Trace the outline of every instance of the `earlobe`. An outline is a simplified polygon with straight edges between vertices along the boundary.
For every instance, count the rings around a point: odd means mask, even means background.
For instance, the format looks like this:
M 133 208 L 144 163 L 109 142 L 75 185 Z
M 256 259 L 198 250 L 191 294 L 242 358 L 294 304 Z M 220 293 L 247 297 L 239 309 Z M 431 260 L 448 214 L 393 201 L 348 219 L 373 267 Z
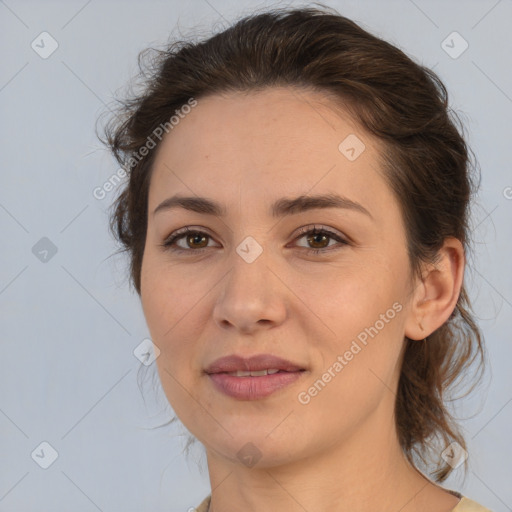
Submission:
M 463 281 L 465 262 L 464 249 L 462 244 L 457 238 L 449 237 L 444 242 L 437 256 L 436 262 L 425 265 L 422 277 L 417 286 L 412 300 L 410 312 L 405 327 L 405 337 L 414 340 L 420 340 L 426 338 L 447 321 L 455 308 L 459 297 Z

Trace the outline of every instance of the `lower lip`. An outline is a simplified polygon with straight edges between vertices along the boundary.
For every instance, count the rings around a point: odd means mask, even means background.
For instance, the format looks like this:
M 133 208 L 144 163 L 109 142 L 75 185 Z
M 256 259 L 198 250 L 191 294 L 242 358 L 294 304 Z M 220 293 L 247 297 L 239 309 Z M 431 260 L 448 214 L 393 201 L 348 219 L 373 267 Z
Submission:
M 279 372 L 272 375 L 240 377 L 232 376 L 225 373 L 207 374 L 217 388 L 226 395 L 241 400 L 256 400 L 264 398 L 300 379 L 304 371 L 296 371 L 294 372 Z

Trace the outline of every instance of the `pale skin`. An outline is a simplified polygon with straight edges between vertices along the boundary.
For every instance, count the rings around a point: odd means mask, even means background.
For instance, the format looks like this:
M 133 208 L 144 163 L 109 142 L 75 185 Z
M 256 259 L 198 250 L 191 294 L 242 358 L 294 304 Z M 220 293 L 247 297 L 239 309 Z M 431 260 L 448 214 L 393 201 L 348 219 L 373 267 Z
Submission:
M 394 420 L 394 403 L 405 339 L 421 340 L 445 323 L 454 309 L 461 289 L 465 254 L 458 239 L 446 239 L 437 265 L 425 265 L 422 278 L 413 276 L 406 249 L 406 234 L 398 202 L 381 173 L 379 143 L 346 114 L 340 113 L 319 91 L 273 88 L 258 92 L 217 95 L 198 99 L 198 105 L 164 138 L 156 156 L 149 192 L 148 227 L 141 276 L 141 301 L 152 339 L 161 352 L 157 365 L 165 395 L 183 424 L 205 446 L 212 489 L 211 512 L 267 511 L 350 512 L 450 512 L 460 500 L 435 484 L 409 465 L 399 447 Z M 219 357 L 234 354 L 249 356 L 266 352 L 290 360 L 307 370 L 298 381 L 262 400 L 236 400 L 215 389 L 203 369 Z M 376 323 L 396 302 L 403 307 L 308 404 L 299 403 L 298 394 L 307 390 L 347 350 L 360 332 Z M 274 218 L 269 209 L 277 199 L 335 193 L 361 205 L 368 213 L 352 208 L 319 208 Z M 223 216 L 192 212 L 180 207 L 153 212 L 158 205 L 173 195 L 204 197 L 217 202 L 226 210 Z M 352 162 L 337 147 L 351 133 L 365 143 L 365 150 Z M 250 264 L 235 249 L 250 235 L 264 251 Z M 202 234 L 183 237 L 174 243 L 181 253 L 161 246 L 172 233 L 186 226 Z M 258 448 L 259 461 L 249 468 L 236 454 L 248 442 Z M 349 243 L 344 244 L 329 236 L 298 234 L 299 227 L 330 230 Z M 324 253 L 308 254 L 306 249 L 324 249 Z

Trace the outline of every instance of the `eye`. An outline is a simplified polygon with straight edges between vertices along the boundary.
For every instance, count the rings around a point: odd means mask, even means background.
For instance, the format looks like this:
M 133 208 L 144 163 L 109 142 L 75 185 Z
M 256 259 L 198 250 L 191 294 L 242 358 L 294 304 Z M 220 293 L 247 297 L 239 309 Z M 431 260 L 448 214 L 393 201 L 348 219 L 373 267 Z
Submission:
M 176 231 L 163 242 L 161 246 L 172 251 L 200 253 L 209 248 L 208 241 L 211 237 L 208 233 L 189 227 L 185 227 Z M 339 249 L 341 245 L 349 245 L 349 242 L 336 233 L 325 228 L 319 228 L 310 226 L 299 229 L 299 236 L 294 240 L 306 239 L 307 243 L 312 244 L 313 248 L 304 247 L 308 253 L 317 254 Z M 330 241 L 338 242 L 338 244 L 329 245 Z M 178 244 L 183 241 L 184 245 Z
M 340 248 L 339 245 L 349 245 L 349 242 L 336 233 L 325 228 L 317 228 L 315 225 L 312 229 L 308 226 L 303 228 L 299 232 L 300 236 L 295 240 L 305 238 L 308 243 L 313 245 L 313 248 L 306 248 L 306 252 L 314 254 L 325 253 L 329 251 L 335 250 Z M 333 244 L 334 246 L 338 245 L 338 247 L 329 246 L 329 239 L 336 241 L 339 244 Z
M 181 251 L 190 252 L 192 248 L 193 252 L 202 252 L 203 250 L 208 248 L 208 239 L 211 236 L 203 231 L 191 229 L 189 226 L 176 231 L 161 244 L 164 248 L 179 252 Z M 185 246 L 176 244 L 183 239 L 184 239 Z

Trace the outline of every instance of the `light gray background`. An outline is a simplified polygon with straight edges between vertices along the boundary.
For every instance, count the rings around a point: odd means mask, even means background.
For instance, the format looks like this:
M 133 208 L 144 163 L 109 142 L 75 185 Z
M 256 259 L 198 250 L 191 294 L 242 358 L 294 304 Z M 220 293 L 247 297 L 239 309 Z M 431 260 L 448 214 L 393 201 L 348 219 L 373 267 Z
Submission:
M 171 414 L 162 391 L 150 380 L 154 365 L 147 367 L 143 399 L 137 384 L 138 361 L 132 352 L 148 335 L 138 298 L 128 289 L 123 258 L 111 257 L 116 247 L 107 230 L 107 209 L 116 192 L 99 201 L 92 195 L 118 168 L 94 136 L 95 121 L 116 92 L 135 74 L 138 51 L 163 42 L 179 27 L 185 36 L 191 27 L 197 33 L 271 3 L 232 0 L 154 1 L 40 1 L 0 0 L 1 67 L 0 72 L 1 145 L 0 220 L 0 303 L 2 356 L 0 360 L 0 511 L 5 512 L 182 511 L 198 504 L 210 490 L 206 473 L 201 474 L 194 460 L 205 462 L 199 445 L 188 459 L 182 454 L 185 439 L 180 428 L 151 428 L 168 420 Z M 465 483 L 458 469 L 444 486 L 458 490 L 498 512 L 512 509 L 512 452 L 510 433 L 512 410 L 510 319 L 512 312 L 511 236 L 512 188 L 510 145 L 512 110 L 511 32 L 512 0 L 448 1 L 407 0 L 385 1 L 339 1 L 325 2 L 403 49 L 423 63 L 435 69 L 448 86 L 453 107 L 463 112 L 471 143 L 482 167 L 482 188 L 474 215 L 476 250 L 471 262 L 470 289 L 486 339 L 491 370 L 483 384 L 461 409 L 473 418 L 463 424 L 469 441 L 470 472 Z M 49 32 L 60 46 L 48 59 L 42 59 L 30 46 L 43 30 Z M 467 50 L 455 60 L 440 45 L 455 30 L 470 44 Z M 49 469 L 42 469 L 30 455 L 46 440 L 59 454 Z M 57 253 L 43 262 L 31 250 L 45 236 L 57 247 Z M 50 455 L 44 446 L 38 461 Z

